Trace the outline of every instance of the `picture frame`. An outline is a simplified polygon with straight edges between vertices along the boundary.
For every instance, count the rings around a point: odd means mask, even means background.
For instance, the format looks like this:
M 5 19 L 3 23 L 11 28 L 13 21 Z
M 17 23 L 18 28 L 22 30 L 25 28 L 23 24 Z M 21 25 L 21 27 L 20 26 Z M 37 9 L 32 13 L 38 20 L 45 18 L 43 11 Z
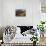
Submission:
M 26 15 L 26 10 L 22 9 L 16 9 L 16 16 L 21 17 L 27 16 Z

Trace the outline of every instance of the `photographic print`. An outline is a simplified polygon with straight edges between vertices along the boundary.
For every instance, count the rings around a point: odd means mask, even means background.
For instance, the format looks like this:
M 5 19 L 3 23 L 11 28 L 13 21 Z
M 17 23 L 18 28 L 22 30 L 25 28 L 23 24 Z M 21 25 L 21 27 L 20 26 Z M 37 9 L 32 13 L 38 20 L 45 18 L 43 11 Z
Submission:
M 16 9 L 16 16 L 21 16 L 19 17 L 23 16 L 26 16 L 26 10 L 22 9 Z

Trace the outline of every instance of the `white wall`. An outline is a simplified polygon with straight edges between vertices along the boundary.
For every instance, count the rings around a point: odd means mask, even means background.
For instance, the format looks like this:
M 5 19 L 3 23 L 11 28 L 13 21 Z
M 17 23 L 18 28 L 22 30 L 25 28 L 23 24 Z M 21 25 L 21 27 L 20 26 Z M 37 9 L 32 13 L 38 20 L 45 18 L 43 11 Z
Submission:
M 1 17 L 2 13 L 2 1 L 0 0 L 0 27 L 2 23 L 2 15 Z
M 37 26 L 37 23 L 38 25 L 41 19 L 41 14 L 40 16 L 41 12 L 40 14 L 41 7 L 41 3 L 40 0 L 33 0 L 33 4 L 32 2 L 33 6 L 32 8 L 34 9 L 32 9 L 33 13 L 33 23 L 32 21 L 33 25 L 33 26 Z
M 8 25 L 32 25 L 36 26 L 40 19 L 40 0 L 3 0 L 3 16 L 2 14 L 3 18 L 2 22 L 4 22 L 2 24 L 3 26 Z M 18 9 L 25 9 L 26 11 L 26 17 L 16 17 L 15 14 L 15 10 Z

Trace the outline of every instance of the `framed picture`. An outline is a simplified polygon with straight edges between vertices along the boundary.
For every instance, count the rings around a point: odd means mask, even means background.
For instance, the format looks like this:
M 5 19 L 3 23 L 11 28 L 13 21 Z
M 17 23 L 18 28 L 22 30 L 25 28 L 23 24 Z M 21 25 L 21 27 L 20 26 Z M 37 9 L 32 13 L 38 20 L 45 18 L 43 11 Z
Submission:
M 16 9 L 16 16 L 22 17 L 20 16 L 26 16 L 26 10 L 22 9 Z

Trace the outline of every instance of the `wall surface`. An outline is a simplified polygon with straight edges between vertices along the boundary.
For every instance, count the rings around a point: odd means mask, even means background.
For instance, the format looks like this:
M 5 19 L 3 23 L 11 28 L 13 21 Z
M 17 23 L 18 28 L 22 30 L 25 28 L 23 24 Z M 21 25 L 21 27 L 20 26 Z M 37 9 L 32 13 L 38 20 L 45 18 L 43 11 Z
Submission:
M 2 13 L 2 1 L 0 0 L 0 27 L 2 23 L 2 15 L 1 17 Z
M 2 8 L 3 6 L 2 11 L 2 18 L 3 16 L 2 21 L 2 26 L 11 25 L 29 25 L 27 26 L 31 25 L 36 26 L 38 23 L 40 19 L 40 0 L 2 0 L 3 2 Z M 16 17 L 15 14 L 16 9 L 25 9 L 26 11 L 26 16 L 24 17 Z M 1 13 L 1 12 L 0 11 L 0 13 Z

